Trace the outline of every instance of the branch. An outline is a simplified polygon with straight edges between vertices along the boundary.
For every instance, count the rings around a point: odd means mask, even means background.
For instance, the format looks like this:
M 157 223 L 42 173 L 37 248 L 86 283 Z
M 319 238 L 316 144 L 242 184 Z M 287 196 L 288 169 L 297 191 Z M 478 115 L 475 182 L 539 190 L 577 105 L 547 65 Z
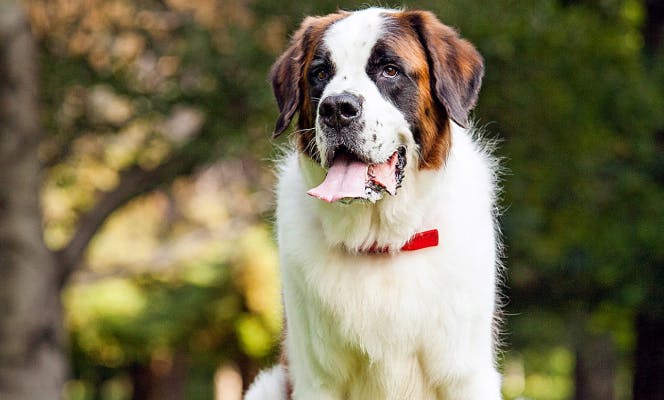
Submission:
M 144 263 L 144 267 L 138 268 L 127 268 L 126 264 L 115 264 L 101 272 L 95 271 L 85 268 L 83 273 L 77 274 L 75 278 L 77 282 L 93 282 L 111 277 L 129 278 L 147 274 L 153 274 L 165 271 L 176 271 L 184 265 L 181 261 L 192 257 L 192 255 L 198 254 L 211 242 L 219 243 L 232 240 L 237 240 L 245 230 L 253 221 L 243 216 L 233 217 L 220 226 L 212 229 L 200 228 L 176 238 L 172 239 L 161 245 L 152 253 L 148 261 Z
M 56 252 L 61 280 L 63 284 L 68 277 L 78 266 L 90 241 L 111 214 L 121 206 L 136 197 L 171 182 L 178 176 L 189 172 L 201 162 L 187 151 L 183 151 L 152 170 L 145 170 L 136 166 L 122 173 L 118 184 L 115 189 L 102 195 L 93 207 L 80 220 L 77 230 L 66 247 Z

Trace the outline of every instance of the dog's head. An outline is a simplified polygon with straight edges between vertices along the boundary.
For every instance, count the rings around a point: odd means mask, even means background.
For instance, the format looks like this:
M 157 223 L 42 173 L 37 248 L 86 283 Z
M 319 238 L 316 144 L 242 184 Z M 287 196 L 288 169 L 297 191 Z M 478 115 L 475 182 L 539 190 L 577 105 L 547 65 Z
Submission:
M 393 194 L 403 177 L 406 160 L 414 160 L 418 169 L 436 169 L 443 166 L 450 147 L 450 120 L 462 126 L 466 126 L 469 111 L 475 106 L 483 74 L 483 59 L 470 43 L 460 38 L 454 30 L 443 24 L 432 13 L 421 11 L 402 11 L 372 8 L 352 13 L 340 12 L 322 17 L 307 17 L 294 35 L 289 47 L 272 67 L 271 78 L 280 113 L 274 132 L 275 136 L 281 134 L 290 124 L 295 114 L 299 114 L 296 133 L 299 149 L 331 172 L 338 163 L 338 179 L 355 174 L 357 165 L 368 167 L 367 188 L 373 184 L 374 194 L 384 189 Z M 337 187 L 324 190 L 345 192 L 324 199 L 332 201 L 345 197 L 364 197 L 353 195 L 352 183 L 337 183 Z

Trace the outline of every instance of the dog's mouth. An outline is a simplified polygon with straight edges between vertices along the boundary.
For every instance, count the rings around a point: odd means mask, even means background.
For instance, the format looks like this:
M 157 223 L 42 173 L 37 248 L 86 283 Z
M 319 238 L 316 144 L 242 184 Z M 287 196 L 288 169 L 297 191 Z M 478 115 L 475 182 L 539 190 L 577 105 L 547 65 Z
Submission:
M 329 169 L 325 179 L 321 184 L 307 192 L 309 195 L 330 203 L 338 201 L 348 201 L 356 199 L 362 199 L 375 202 L 382 198 L 385 192 L 391 195 L 395 195 L 403 180 L 406 163 L 406 146 L 400 146 L 384 163 L 367 163 L 351 152 L 346 149 L 339 149 L 335 154 L 332 164 Z

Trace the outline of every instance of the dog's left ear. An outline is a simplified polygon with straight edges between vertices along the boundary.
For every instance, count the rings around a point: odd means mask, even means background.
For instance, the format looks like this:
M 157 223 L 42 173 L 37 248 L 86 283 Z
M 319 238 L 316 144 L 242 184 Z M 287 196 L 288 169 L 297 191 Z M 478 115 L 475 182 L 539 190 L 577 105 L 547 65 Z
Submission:
M 445 108 L 449 117 L 464 128 L 468 123 L 468 115 L 476 103 L 484 71 L 483 59 L 471 43 L 459 37 L 456 31 L 440 22 L 433 13 L 425 11 L 406 11 L 405 15 L 412 27 L 417 33 L 426 51 L 432 77 L 432 87 L 437 98 Z
M 272 67 L 269 75 L 274 93 L 280 113 L 272 137 L 275 138 L 285 131 L 290 124 L 295 113 L 299 110 L 301 103 L 301 81 L 304 65 L 306 39 L 309 35 L 309 32 L 316 19 L 315 17 L 307 17 L 302 23 L 300 27 L 293 35 L 288 48 L 277 60 Z

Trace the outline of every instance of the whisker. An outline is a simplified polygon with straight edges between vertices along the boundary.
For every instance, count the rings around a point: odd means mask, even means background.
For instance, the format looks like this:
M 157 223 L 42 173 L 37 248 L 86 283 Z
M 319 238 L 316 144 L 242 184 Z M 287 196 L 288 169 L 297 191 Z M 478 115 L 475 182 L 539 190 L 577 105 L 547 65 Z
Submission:
M 315 145 L 315 140 L 311 139 L 306 145 L 304 150 L 306 151 L 304 152 L 310 153 L 315 156 L 318 156 L 319 158 L 319 153 L 317 148 Z
M 302 133 L 310 131 L 314 131 L 316 129 L 314 128 L 304 128 L 306 129 L 301 129 L 293 131 L 293 133 L 297 134 L 298 133 Z

